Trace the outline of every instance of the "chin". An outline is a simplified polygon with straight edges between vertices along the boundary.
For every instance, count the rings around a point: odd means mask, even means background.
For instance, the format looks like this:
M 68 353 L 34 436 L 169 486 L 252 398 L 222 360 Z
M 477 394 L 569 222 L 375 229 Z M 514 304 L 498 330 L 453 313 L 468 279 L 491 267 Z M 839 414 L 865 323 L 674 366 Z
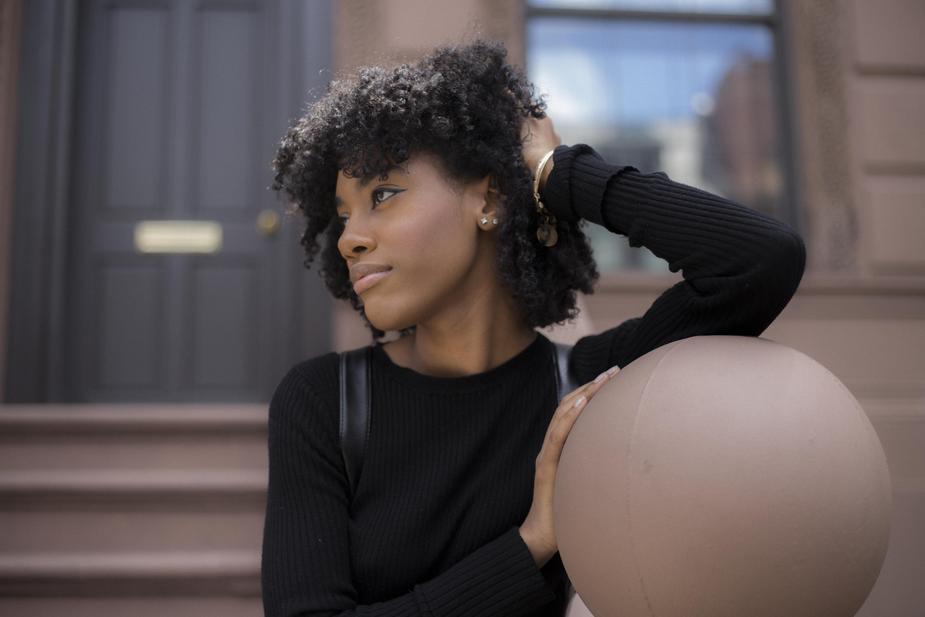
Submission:
M 383 331 L 398 331 L 415 325 L 418 322 L 410 317 L 410 311 L 406 311 L 400 310 L 393 306 L 386 306 L 390 303 L 382 302 L 378 302 L 374 299 L 367 303 L 364 302 L 364 310 L 367 320 L 376 328 Z

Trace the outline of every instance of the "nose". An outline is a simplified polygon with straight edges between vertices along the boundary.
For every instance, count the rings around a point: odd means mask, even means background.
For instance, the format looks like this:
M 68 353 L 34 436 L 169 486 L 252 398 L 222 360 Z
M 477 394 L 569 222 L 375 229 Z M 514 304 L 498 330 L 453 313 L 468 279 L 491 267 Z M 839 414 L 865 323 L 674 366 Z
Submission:
M 372 251 L 375 247 L 376 243 L 368 229 L 359 221 L 356 216 L 351 215 L 348 219 L 340 236 L 337 242 L 338 250 L 345 259 L 357 255 Z

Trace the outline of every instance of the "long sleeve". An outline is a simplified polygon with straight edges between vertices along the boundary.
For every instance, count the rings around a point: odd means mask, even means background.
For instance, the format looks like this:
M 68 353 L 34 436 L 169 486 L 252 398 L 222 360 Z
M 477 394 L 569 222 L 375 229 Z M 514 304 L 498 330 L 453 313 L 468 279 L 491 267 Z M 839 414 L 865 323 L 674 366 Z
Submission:
M 574 347 L 572 368 L 582 381 L 590 379 L 605 366 L 623 366 L 663 344 L 693 336 L 714 334 L 759 336 L 788 304 L 803 277 L 806 255 L 803 239 L 786 224 L 757 211 L 711 193 L 669 179 L 665 172 L 641 173 L 635 167 L 610 165 L 586 143 L 572 146 L 560 145 L 554 150 L 554 165 L 543 191 L 544 203 L 556 217 L 565 220 L 587 219 L 627 238 L 631 247 L 644 246 L 668 263 L 670 272 L 681 270 L 684 279 L 663 292 L 643 315 L 625 321 L 615 327 L 579 340 Z
M 299 616 L 450 616 L 527 615 L 557 598 L 532 558 L 516 527 L 512 527 L 431 579 L 416 584 L 403 595 L 379 602 L 358 606 L 357 592 L 351 577 L 349 522 L 350 518 L 345 475 L 337 436 L 336 419 L 294 366 L 277 386 L 270 404 L 268 419 L 268 488 L 261 563 L 262 598 L 266 617 Z

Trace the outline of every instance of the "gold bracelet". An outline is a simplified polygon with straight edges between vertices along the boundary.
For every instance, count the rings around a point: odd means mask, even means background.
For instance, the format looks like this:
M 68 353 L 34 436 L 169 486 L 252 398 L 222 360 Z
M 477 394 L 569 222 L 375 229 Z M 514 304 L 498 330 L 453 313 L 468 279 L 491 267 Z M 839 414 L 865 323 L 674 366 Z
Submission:
M 555 151 L 550 149 L 540 160 L 538 164 L 536 173 L 534 178 L 533 189 L 535 199 L 539 202 L 539 182 L 546 164 Z
M 554 149 L 546 153 L 539 162 L 533 184 L 533 194 L 537 210 L 542 220 L 537 230 L 537 238 L 545 247 L 552 247 L 557 243 L 556 218 L 552 215 L 541 201 L 539 193 L 539 185 L 540 179 L 546 164 L 549 159 L 554 153 Z

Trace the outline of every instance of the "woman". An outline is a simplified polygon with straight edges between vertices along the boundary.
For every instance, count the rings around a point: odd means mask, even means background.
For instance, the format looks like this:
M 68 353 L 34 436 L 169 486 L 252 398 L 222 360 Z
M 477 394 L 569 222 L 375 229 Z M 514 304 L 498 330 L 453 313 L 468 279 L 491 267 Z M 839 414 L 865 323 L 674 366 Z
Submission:
M 262 560 L 262 591 L 266 616 L 300 615 L 563 615 L 569 583 L 557 552 L 552 506 L 556 468 L 563 443 L 582 406 L 621 367 L 662 344 L 700 334 L 760 335 L 788 303 L 802 278 L 806 255 L 802 239 L 785 225 L 742 205 L 670 180 L 665 174 L 609 165 L 587 144 L 563 145 L 521 71 L 505 63 L 506 51 L 499 43 L 476 41 L 467 45 L 441 47 L 411 66 L 363 68 L 354 80 L 340 80 L 286 133 L 275 159 L 275 183 L 305 216 L 306 267 L 321 248 L 321 274 L 335 298 L 348 298 L 373 333 L 372 412 L 364 469 L 352 500 L 338 441 L 338 355 L 334 352 L 297 363 L 278 384 L 269 408 L 269 482 Z M 580 387 L 558 403 L 549 361 L 551 342 L 535 329 L 575 317 L 575 290 L 591 293 L 598 276 L 582 224 L 594 222 L 663 258 L 685 279 L 665 291 L 644 314 L 575 343 L 569 365 Z M 391 329 L 403 336 L 386 344 L 378 340 Z M 540 202 L 533 198 L 533 181 L 538 174 Z

